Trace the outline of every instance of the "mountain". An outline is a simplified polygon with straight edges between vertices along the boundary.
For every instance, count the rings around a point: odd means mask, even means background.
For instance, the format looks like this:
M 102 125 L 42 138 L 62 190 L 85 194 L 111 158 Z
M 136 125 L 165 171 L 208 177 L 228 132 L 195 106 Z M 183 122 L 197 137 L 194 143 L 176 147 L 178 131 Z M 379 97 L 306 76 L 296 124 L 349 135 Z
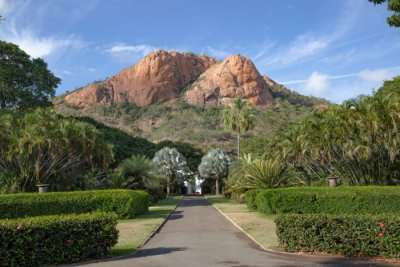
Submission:
M 207 56 L 199 56 L 189 53 L 169 52 L 160 50 L 150 54 L 141 60 L 135 65 L 122 71 L 109 79 L 104 81 L 91 84 L 72 93 L 65 96 L 65 101 L 72 106 L 81 108 L 96 104 L 134 103 L 138 106 L 147 106 L 156 103 L 178 98 L 182 89 L 189 83 L 196 79 L 202 73 L 212 65 L 216 63 L 216 60 Z
M 232 55 L 221 61 L 206 56 L 189 53 L 169 52 L 161 50 L 151 53 L 136 64 L 101 82 L 95 82 L 58 98 L 54 101 L 55 107 L 61 114 L 79 117 L 89 117 L 107 126 L 117 128 L 133 136 L 142 137 L 156 143 L 166 140 L 189 143 L 204 151 L 211 147 L 221 147 L 228 151 L 234 148 L 235 137 L 223 128 L 221 120 L 223 107 L 239 96 L 255 106 L 256 114 L 256 127 L 243 137 L 243 152 L 262 153 L 262 145 L 279 129 L 307 115 L 314 109 L 330 103 L 322 99 L 305 96 L 293 91 L 265 76 L 261 75 L 251 60 L 240 55 Z
M 239 55 L 234 55 L 228 57 L 221 62 L 214 64 L 203 73 L 199 77 L 187 90 L 185 96 L 186 101 L 190 104 L 200 106 L 216 106 L 230 104 L 234 98 L 240 97 L 246 100 L 250 103 L 256 106 L 272 105 L 273 100 L 271 92 L 266 82 L 260 74 L 255 66 L 249 59 Z

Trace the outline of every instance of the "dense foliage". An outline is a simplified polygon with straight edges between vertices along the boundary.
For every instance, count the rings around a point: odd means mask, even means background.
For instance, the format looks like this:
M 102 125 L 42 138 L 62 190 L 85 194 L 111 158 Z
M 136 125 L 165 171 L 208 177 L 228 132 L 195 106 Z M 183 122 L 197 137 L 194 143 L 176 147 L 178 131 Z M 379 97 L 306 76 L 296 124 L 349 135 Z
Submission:
M 215 180 L 215 192 L 218 196 L 220 194 L 220 190 L 219 185 L 221 181 L 220 180 L 225 178 L 228 176 L 229 170 L 230 160 L 229 156 L 224 153 L 221 149 L 212 149 L 203 157 L 200 164 L 198 168 L 199 174 L 201 178 L 210 179 Z
M 98 131 L 102 133 L 104 140 L 112 146 L 114 157 L 113 166 L 117 166 L 119 164 L 124 160 L 134 155 L 142 155 L 147 157 L 152 158 L 157 150 L 158 146 L 155 144 L 143 138 L 133 136 L 115 128 L 109 127 L 88 117 L 76 117 L 76 119 L 85 122 L 94 126 Z
M 400 136 L 398 132 L 400 125 L 400 76 L 393 80 L 385 82 L 383 87 L 371 96 L 365 96 L 347 101 L 341 105 L 333 105 L 322 110 L 316 111 L 304 120 L 281 132 L 267 147 L 268 156 L 272 158 L 279 157 L 296 170 L 298 176 L 309 183 L 323 179 L 330 175 L 339 176 L 342 183 L 352 185 L 385 184 L 397 184 L 400 180 Z
M 41 108 L 24 113 L 18 112 L 4 112 L 0 114 L 0 191 L 34 191 L 37 184 L 49 183 L 53 190 L 66 190 L 85 186 L 84 175 L 93 170 L 105 170 L 113 160 L 111 146 L 105 142 L 101 133 L 89 124 L 69 118 L 64 118 L 58 115 L 50 108 Z
M 371 214 L 394 213 L 400 213 L 400 208 L 399 204 L 400 198 L 400 187 L 395 186 L 391 187 L 385 186 L 354 186 L 350 187 L 340 187 L 336 188 L 320 187 L 303 187 L 265 190 L 259 190 L 256 196 L 248 194 L 249 198 L 247 202 L 250 208 L 256 206 L 258 211 L 268 214 L 293 213 L 303 214 L 310 213 L 345 214 Z
M 47 68 L 47 64 L 41 59 L 33 59 L 16 45 L 11 43 L 0 41 L 0 109 L 31 108 L 35 106 L 40 106 L 49 105 L 51 99 L 55 94 L 55 89 L 60 82 L 60 79 L 54 76 Z
M 347 256 L 383 256 L 396 258 L 400 257 L 400 220 L 398 216 L 392 215 L 336 215 L 314 214 L 304 214 L 300 215 L 292 214 L 279 215 L 275 221 L 277 228 L 277 233 L 281 246 L 288 251 L 293 252 L 303 251 L 310 252 L 324 252 L 336 254 L 343 254 Z
M 241 156 L 239 161 L 232 165 L 229 176 L 227 180 L 228 192 L 237 195 L 239 195 L 249 190 L 258 189 L 275 188 L 297 184 L 301 182 L 292 175 L 285 164 L 278 158 L 273 159 L 260 157 L 258 158 L 253 158 L 251 154 Z
M 152 161 L 144 156 L 139 156 L 136 155 L 124 160 L 114 171 L 112 175 L 112 186 L 116 188 L 139 189 L 144 190 L 150 194 L 153 202 L 159 200 L 165 196 L 164 191 L 164 180 L 156 175 L 155 167 Z
M 157 171 L 160 176 L 165 178 L 166 182 L 167 195 L 170 195 L 172 188 L 172 190 L 177 188 L 183 184 L 184 180 L 191 176 L 191 172 L 188 166 L 185 158 L 178 150 L 174 148 L 164 147 L 155 154 L 153 159 L 153 163 Z
M 109 256 L 112 246 L 117 243 L 118 233 L 116 228 L 117 218 L 114 214 L 95 213 L 90 214 L 72 215 L 58 215 L 9 220 L 0 220 L 0 266 L 20 267 L 24 266 L 29 267 L 70 263 Z
M 150 197 L 146 192 L 129 190 L 99 190 L 95 191 L 54 192 L 43 194 L 32 193 L 6 194 L 0 195 L 0 218 L 13 218 L 34 216 L 62 214 L 83 213 L 98 211 L 105 212 L 112 212 L 117 214 L 119 218 L 132 218 L 147 211 L 149 205 Z
M 201 159 L 203 155 L 202 150 L 193 146 L 192 144 L 183 142 L 175 142 L 167 140 L 166 140 L 159 142 L 157 145 L 158 150 L 159 150 L 165 147 L 175 148 L 176 149 L 184 156 L 191 171 L 194 172 L 198 169 L 197 168 L 201 161 Z

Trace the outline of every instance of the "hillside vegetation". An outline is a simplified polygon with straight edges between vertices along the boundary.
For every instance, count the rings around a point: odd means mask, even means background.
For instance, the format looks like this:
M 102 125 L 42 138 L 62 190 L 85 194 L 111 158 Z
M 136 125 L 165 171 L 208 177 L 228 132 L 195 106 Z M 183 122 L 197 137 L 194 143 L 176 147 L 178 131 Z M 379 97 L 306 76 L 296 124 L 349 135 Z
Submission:
M 79 117 L 87 117 L 111 127 L 119 129 L 133 136 L 141 137 L 157 143 L 166 140 L 189 143 L 205 151 L 212 147 L 221 147 L 230 153 L 234 148 L 235 136 L 231 133 L 223 128 L 222 120 L 222 108 L 208 108 L 204 109 L 190 105 L 180 100 L 156 104 L 146 107 L 139 107 L 129 103 L 109 105 L 96 105 L 83 109 L 76 109 L 69 106 L 60 99 L 55 102 L 55 107 L 58 112 L 64 115 Z M 264 142 L 274 135 L 276 131 L 287 126 L 287 125 L 304 117 L 310 113 L 314 108 L 308 105 L 303 105 L 291 104 L 284 100 L 277 100 L 273 106 L 265 109 L 257 108 L 255 128 L 243 136 L 243 152 L 263 153 L 257 149 L 261 149 L 257 145 Z

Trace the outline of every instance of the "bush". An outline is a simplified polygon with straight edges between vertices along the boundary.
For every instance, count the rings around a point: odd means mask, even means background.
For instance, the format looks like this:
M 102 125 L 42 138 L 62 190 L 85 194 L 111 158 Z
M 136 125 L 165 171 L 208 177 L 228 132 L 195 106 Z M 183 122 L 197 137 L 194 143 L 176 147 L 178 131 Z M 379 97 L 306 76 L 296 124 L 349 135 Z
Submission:
M 398 216 L 386 215 L 337 215 L 312 214 L 284 214 L 277 217 L 275 221 L 277 228 L 277 233 L 281 246 L 288 251 L 293 252 L 303 251 L 308 252 L 324 252 L 336 254 L 343 254 L 347 256 L 375 256 L 400 257 L 400 219 Z
M 256 200 L 257 195 L 261 192 L 261 190 L 253 189 L 255 190 L 250 190 L 245 193 L 245 201 L 246 203 L 248 208 L 252 210 L 256 210 L 257 209 Z
M 145 191 L 123 190 L 100 190 L 96 191 L 82 191 L 50 193 L 41 194 L 33 193 L 24 193 L 18 194 L 0 195 L 0 218 L 13 218 L 35 216 L 60 214 L 83 213 L 98 211 L 107 212 L 113 212 L 117 214 L 119 218 L 132 218 L 147 211 L 149 206 L 150 196 Z
M 46 216 L 9 220 L 0 220 L 0 266 L 40 266 L 75 262 L 88 259 L 101 258 L 109 255 L 111 247 L 117 243 L 118 235 L 118 231 L 116 230 L 117 218 L 115 214 L 95 213 L 90 214 Z
M 287 213 L 296 213 L 300 214 L 311 213 L 342 214 L 369 214 L 398 213 L 400 210 L 400 187 L 392 186 L 356 186 L 351 187 L 340 187 L 336 188 L 318 187 L 274 189 L 261 191 L 257 194 L 256 201 L 257 210 L 266 214 Z

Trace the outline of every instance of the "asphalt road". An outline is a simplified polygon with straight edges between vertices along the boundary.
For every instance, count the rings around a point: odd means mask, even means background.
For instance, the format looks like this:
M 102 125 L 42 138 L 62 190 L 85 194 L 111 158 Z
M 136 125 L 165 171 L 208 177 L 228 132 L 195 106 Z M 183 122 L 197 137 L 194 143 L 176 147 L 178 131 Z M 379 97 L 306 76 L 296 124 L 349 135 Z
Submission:
M 379 263 L 358 261 L 341 258 L 327 257 L 318 258 L 307 256 L 286 255 L 266 252 L 261 249 L 245 235 L 236 228 L 204 199 L 200 197 L 183 198 L 179 206 L 159 232 L 141 249 L 133 256 L 121 259 L 113 259 L 97 263 L 86 264 L 85 266 L 107 267 L 132 266 L 155 267 L 212 267 L 248 267 L 279 266 L 283 267 L 298 266 L 389 266 Z

